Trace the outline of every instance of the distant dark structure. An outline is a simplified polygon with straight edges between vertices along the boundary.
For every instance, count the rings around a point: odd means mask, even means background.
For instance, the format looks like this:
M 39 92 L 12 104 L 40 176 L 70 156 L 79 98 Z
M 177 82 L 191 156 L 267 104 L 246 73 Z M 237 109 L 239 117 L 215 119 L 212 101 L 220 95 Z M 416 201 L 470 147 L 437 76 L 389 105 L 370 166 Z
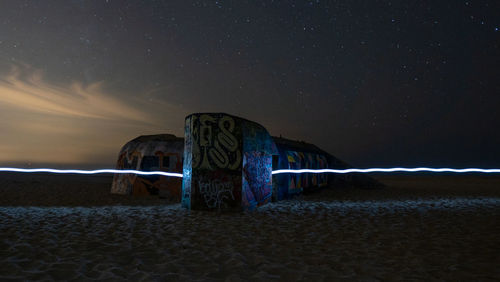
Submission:
M 308 173 L 297 174 L 288 173 L 273 175 L 272 179 L 273 187 L 273 201 L 277 201 L 293 197 L 295 195 L 305 192 L 310 192 L 333 183 L 336 186 L 343 186 L 350 185 L 358 187 L 369 188 L 381 187 L 381 184 L 368 176 L 360 174 L 342 174 L 320 173 L 322 174 Z M 344 169 L 351 168 L 351 166 L 319 148 L 315 145 L 304 142 L 292 140 L 280 137 L 272 137 L 275 143 L 279 154 L 273 157 L 273 170 L 284 169 Z
M 158 135 L 152 135 L 140 136 L 126 143 L 120 151 L 116 167 L 118 169 L 129 169 L 145 171 L 161 171 L 182 173 L 183 162 L 182 157 L 183 153 L 184 139 L 170 134 L 162 134 Z M 180 194 L 182 182 L 180 178 L 155 175 L 115 174 L 112 185 L 111 193 L 119 194 L 146 195 L 157 195 L 180 202 L 181 194 Z

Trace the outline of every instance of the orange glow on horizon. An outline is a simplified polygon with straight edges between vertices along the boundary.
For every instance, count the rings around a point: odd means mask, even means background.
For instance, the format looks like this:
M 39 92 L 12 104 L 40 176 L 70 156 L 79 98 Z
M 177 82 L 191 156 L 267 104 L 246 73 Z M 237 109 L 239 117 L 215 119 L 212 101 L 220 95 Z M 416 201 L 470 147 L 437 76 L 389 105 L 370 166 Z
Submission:
M 140 135 L 166 133 L 178 134 L 182 132 L 169 132 L 169 124 L 181 124 L 186 111 L 162 102 L 149 103 L 137 95 L 123 95 L 123 99 L 105 92 L 102 81 L 85 86 L 77 81 L 66 85 L 57 85 L 46 82 L 41 72 L 28 67 L 13 66 L 8 74 L 0 78 L 0 163 L 26 163 L 30 162 L 75 164 L 80 163 L 114 163 L 120 148 L 125 142 Z M 170 115 L 167 119 L 164 115 Z

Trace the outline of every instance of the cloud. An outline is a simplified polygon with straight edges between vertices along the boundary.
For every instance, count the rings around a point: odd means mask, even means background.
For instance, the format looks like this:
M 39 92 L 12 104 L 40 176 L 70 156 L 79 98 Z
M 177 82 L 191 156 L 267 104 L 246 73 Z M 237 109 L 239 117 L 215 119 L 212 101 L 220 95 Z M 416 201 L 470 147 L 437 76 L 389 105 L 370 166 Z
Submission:
M 82 164 L 113 164 L 120 148 L 126 142 L 140 135 L 165 133 L 182 134 L 183 120 L 187 112 L 184 108 L 173 105 L 162 99 L 149 100 L 144 98 L 149 94 L 146 88 L 143 93 L 120 93 L 119 98 L 105 91 L 105 83 L 101 82 L 85 85 L 76 81 L 67 85 L 50 83 L 44 78 L 43 73 L 26 66 L 13 66 L 7 74 L 0 77 L 0 164 L 15 163 L 37 163 Z
M 8 75 L 0 80 L 0 103 L 26 111 L 69 117 L 92 118 L 97 119 L 118 120 L 135 121 L 148 123 L 152 123 L 152 117 L 146 113 L 135 108 L 117 99 L 103 93 L 102 87 L 102 83 L 94 83 L 84 87 L 81 83 L 74 82 L 68 86 L 61 86 L 51 85 L 45 82 L 40 71 L 30 71 L 24 80 L 19 67 L 14 66 Z

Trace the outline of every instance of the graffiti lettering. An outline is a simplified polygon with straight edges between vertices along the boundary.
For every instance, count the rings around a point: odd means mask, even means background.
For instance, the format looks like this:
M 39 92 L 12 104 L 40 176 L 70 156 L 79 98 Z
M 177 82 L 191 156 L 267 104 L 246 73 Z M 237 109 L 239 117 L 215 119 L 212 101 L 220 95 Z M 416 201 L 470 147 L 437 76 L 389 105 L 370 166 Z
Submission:
M 219 208 L 224 204 L 224 200 L 229 199 L 234 200 L 233 189 L 233 184 L 230 182 L 224 182 L 217 180 L 205 181 L 199 181 L 199 190 L 205 201 L 206 205 L 210 208 Z
M 183 164 L 181 156 L 182 152 L 183 144 L 182 140 L 166 140 L 171 137 L 158 135 L 149 137 L 145 140 L 135 140 L 128 143 L 123 147 L 120 153 L 117 164 L 117 169 L 126 169 L 146 171 L 158 171 L 181 172 Z M 181 196 L 181 180 L 169 177 L 152 175 L 148 176 L 133 174 L 122 174 L 114 176 L 111 192 L 119 194 L 146 195 L 158 195 L 164 198 L 168 198 L 178 201 Z
M 223 168 L 227 167 L 229 163 L 229 159 L 227 153 L 220 147 L 219 143 L 216 139 L 214 143 L 214 148 L 210 148 L 209 153 L 209 155 L 212 160 L 219 168 Z
M 202 115 L 199 119 L 199 124 L 196 124 L 196 117 L 193 117 L 192 126 L 193 124 L 193 168 L 202 168 L 212 170 L 215 168 L 224 168 L 237 169 L 241 163 L 242 156 L 238 148 L 238 141 L 233 133 L 235 126 L 235 120 L 229 116 L 223 116 L 218 118 L 208 115 Z
M 221 133 L 218 134 L 218 139 L 221 144 L 230 152 L 236 152 L 236 157 L 233 163 L 229 164 L 229 168 L 234 170 L 238 167 L 241 161 L 241 153 L 238 149 L 238 141 L 232 133 L 234 129 L 235 124 L 233 119 L 227 116 L 223 116 L 219 121 L 219 128 L 221 129 Z M 226 128 L 225 124 L 228 124 L 230 127 Z
M 196 140 L 203 149 L 203 154 L 202 161 L 199 168 L 204 168 L 212 170 L 212 168 L 207 157 L 208 149 L 212 147 L 212 142 L 213 138 L 212 131 L 212 126 L 208 123 L 215 123 L 215 118 L 211 116 L 207 115 L 202 115 L 200 118 L 200 126 L 199 124 L 200 131 L 199 140 Z
M 286 153 L 290 169 L 312 168 L 319 169 L 328 168 L 328 163 L 326 157 L 322 155 L 316 154 L 299 152 L 291 151 L 287 151 Z M 312 175 L 306 174 L 302 175 L 298 174 L 299 175 L 291 176 L 289 178 L 289 186 L 291 190 L 305 188 L 310 186 L 309 182 L 314 186 L 323 186 L 327 185 L 327 174 Z
M 219 128 L 220 128 L 222 132 L 218 136 L 219 142 L 230 151 L 233 152 L 237 149 L 238 145 L 238 143 L 236 139 L 232 134 L 235 124 L 234 120 L 231 117 L 225 116 L 219 119 Z M 226 128 L 225 124 L 228 124 L 228 128 Z

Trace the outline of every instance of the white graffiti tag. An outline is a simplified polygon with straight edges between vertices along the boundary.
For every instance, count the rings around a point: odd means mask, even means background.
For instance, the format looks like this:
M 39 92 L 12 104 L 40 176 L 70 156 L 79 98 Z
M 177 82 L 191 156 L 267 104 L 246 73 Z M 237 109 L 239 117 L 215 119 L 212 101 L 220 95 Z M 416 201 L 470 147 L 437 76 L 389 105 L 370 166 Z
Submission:
M 206 205 L 210 208 L 219 208 L 220 210 L 222 204 L 224 204 L 224 200 L 229 199 L 234 200 L 233 189 L 233 184 L 230 182 L 223 182 L 219 180 L 212 180 L 210 181 L 199 181 L 199 190 L 201 194 L 204 198 Z
M 238 151 L 238 139 L 234 136 L 233 132 L 235 129 L 235 123 L 234 119 L 228 116 L 216 117 L 205 114 L 200 116 L 199 121 L 199 130 L 195 126 L 193 129 L 193 168 L 197 167 L 206 169 L 213 170 L 211 162 L 218 168 L 223 168 L 236 169 L 240 166 L 242 157 L 239 149 Z

